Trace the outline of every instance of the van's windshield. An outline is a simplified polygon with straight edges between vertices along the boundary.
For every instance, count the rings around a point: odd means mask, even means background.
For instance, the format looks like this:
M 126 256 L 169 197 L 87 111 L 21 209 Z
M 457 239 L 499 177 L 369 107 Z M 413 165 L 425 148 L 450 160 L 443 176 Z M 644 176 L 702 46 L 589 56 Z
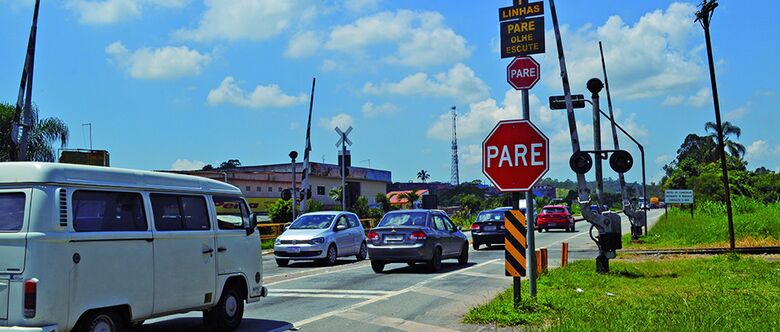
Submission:
M 17 232 L 21 230 L 23 225 L 25 205 L 25 193 L 0 193 L 0 232 Z
M 292 229 L 325 229 L 329 227 L 333 219 L 334 215 L 303 215 L 293 222 L 289 228 Z

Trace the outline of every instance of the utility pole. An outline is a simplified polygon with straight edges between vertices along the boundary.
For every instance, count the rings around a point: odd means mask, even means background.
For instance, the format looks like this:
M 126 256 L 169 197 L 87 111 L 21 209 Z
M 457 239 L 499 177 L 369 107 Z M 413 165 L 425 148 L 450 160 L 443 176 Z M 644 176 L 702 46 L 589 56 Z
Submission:
M 9 154 L 13 161 L 27 161 L 27 151 L 29 143 L 29 137 L 30 131 L 33 125 L 32 104 L 32 91 L 34 66 L 35 48 L 37 36 L 37 23 L 39 10 L 40 0 L 36 0 L 34 9 L 33 20 L 28 42 L 25 61 L 16 105 L 14 122 L 12 126 L 11 145 L 11 150 Z
M 456 106 L 451 106 L 452 114 L 452 128 L 451 157 L 451 184 L 455 186 L 459 185 L 459 176 L 458 153 L 457 145 L 456 122 L 457 114 L 456 110 Z
M 587 83 L 588 90 L 592 93 L 593 123 L 594 149 L 597 151 L 602 151 L 601 142 L 601 134 L 599 98 L 598 94 L 603 87 L 603 83 L 599 80 L 594 78 L 589 80 Z M 604 203 L 603 196 L 603 175 L 602 162 L 605 157 L 602 153 L 598 152 L 596 154 L 595 168 L 596 182 L 596 190 L 598 206 L 598 210 L 601 211 Z
M 718 94 L 711 43 L 710 32 L 710 27 L 711 19 L 715 9 L 718 5 L 717 0 L 703 0 L 700 6 L 702 8 L 696 14 L 696 18 L 695 22 L 699 22 L 704 30 L 708 59 L 712 93 L 716 120 L 716 124 L 718 144 L 718 151 L 720 156 L 722 171 L 722 177 L 725 193 L 730 243 L 730 248 L 732 252 L 735 250 L 735 241 L 732 209 L 727 164 L 724 146 L 723 130 L 721 120 Z
M 296 208 L 297 206 L 296 201 L 298 193 L 296 191 L 296 159 L 298 155 L 297 151 L 292 151 L 288 154 L 291 159 L 292 186 L 292 203 L 291 207 L 292 215 L 293 222 L 296 218 Z

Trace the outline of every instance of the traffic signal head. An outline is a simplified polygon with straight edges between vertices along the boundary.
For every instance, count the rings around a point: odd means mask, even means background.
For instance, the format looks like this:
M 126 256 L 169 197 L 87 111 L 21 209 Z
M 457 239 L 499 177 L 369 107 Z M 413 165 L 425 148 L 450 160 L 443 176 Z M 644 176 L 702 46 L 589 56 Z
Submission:
M 292 194 L 290 189 L 284 189 L 281 193 L 281 197 L 284 201 L 292 199 Z
M 591 168 L 593 164 L 592 158 L 587 152 L 579 151 L 573 154 L 570 158 L 569 163 L 571 168 L 575 173 L 580 174 L 584 174 L 588 172 Z
M 630 153 L 624 150 L 619 150 L 612 153 L 609 159 L 610 166 L 615 172 L 619 173 L 623 173 L 627 172 L 632 168 L 633 164 L 633 158 Z

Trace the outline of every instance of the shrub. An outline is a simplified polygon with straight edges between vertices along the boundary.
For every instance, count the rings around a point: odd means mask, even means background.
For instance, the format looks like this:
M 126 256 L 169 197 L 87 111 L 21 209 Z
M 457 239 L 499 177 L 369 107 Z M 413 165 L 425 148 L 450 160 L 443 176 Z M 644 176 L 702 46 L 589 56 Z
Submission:
M 286 223 L 292 221 L 292 209 L 291 211 L 292 201 L 290 200 L 276 200 L 269 208 L 268 215 L 272 222 L 281 223 Z M 296 205 L 296 212 L 298 211 L 298 207 Z

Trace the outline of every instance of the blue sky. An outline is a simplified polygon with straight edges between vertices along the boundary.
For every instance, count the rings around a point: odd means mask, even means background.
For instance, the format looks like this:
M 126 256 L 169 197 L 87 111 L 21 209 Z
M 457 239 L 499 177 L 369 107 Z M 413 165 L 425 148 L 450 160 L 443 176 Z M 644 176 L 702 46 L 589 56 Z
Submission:
M 394 181 L 410 181 L 420 169 L 428 170 L 434 180 L 450 180 L 450 106 L 457 106 L 461 180 L 484 179 L 480 166 L 480 143 L 498 120 L 520 117 L 520 95 L 505 82 L 507 59 L 499 59 L 497 8 L 511 5 L 511 1 L 433 1 L 333 0 L 324 1 L 104 0 L 41 1 L 33 98 L 44 116 L 55 116 L 65 121 L 72 131 L 69 148 L 88 148 L 88 134 L 81 124 L 92 122 L 94 147 L 111 151 L 112 166 L 146 169 L 190 168 L 237 158 L 245 165 L 286 162 L 289 150 L 303 150 L 311 78 L 317 77 L 312 135 L 314 161 L 336 162 L 336 126 L 353 126 L 353 164 L 392 170 Z M 659 180 L 662 165 L 670 161 L 687 133 L 703 134 L 705 121 L 714 121 L 702 28 L 692 20 L 696 2 L 596 0 L 590 1 L 559 0 L 557 4 L 573 92 L 586 93 L 585 81 L 601 74 L 597 41 L 603 40 L 617 119 L 645 145 L 649 180 Z M 780 139 L 777 116 L 780 34 L 772 19 L 779 6 L 776 1 L 721 1 L 713 19 L 712 33 L 721 107 L 724 117 L 743 129 L 739 141 L 747 147 L 749 166 L 780 170 Z M 546 109 L 547 96 L 562 93 L 551 19 L 547 8 L 547 53 L 533 56 L 542 64 L 542 79 L 531 92 L 531 120 L 550 137 L 552 162 L 548 176 L 561 179 L 574 177 L 566 162 L 571 154 L 564 112 Z M 32 14 L 32 0 L 0 0 L 0 43 L 4 47 L 0 63 L 0 102 L 15 102 Z M 584 148 L 592 146 L 591 110 L 579 110 L 577 115 Z M 628 180 L 640 180 L 639 166 L 627 174 Z M 604 124 L 605 146 L 611 145 L 610 133 Z M 624 139 L 621 146 L 633 146 Z

